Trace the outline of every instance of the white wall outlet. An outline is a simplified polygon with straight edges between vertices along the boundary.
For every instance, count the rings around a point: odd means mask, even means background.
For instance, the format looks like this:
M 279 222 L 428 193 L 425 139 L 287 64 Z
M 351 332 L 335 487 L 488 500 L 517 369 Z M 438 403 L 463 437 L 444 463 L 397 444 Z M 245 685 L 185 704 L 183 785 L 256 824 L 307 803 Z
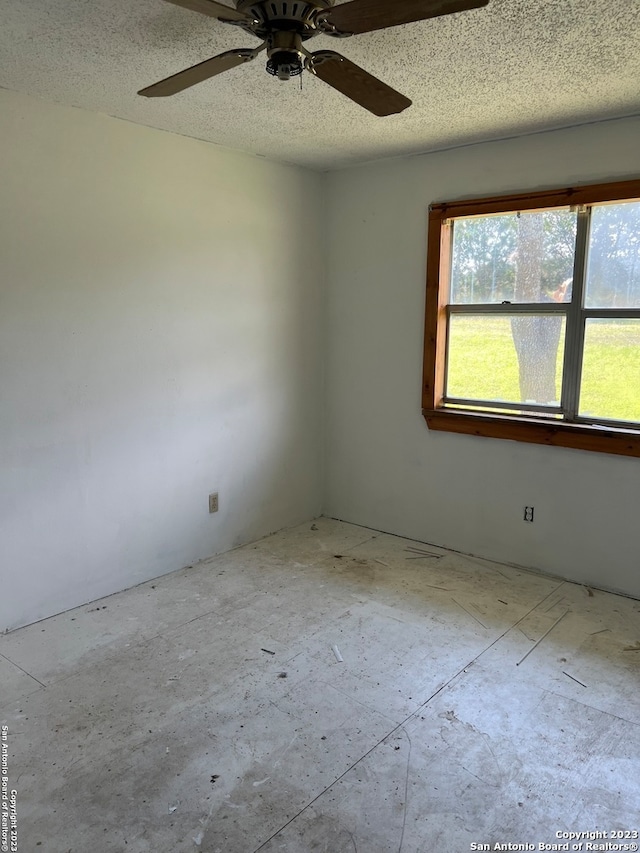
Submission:
M 523 520 L 526 522 L 533 523 L 534 519 L 534 506 L 524 506 L 524 513 Z
M 209 495 L 209 513 L 214 513 L 218 512 L 219 508 L 219 503 L 218 494 L 217 492 Z

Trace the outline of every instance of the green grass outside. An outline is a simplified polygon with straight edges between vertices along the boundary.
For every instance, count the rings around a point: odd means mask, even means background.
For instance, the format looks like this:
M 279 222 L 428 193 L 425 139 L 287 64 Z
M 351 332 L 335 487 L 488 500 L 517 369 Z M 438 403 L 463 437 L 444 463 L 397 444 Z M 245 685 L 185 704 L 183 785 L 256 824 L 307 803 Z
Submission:
M 589 322 L 587 329 L 583 367 L 580 413 L 595 417 L 640 422 L 640 320 L 621 322 Z M 457 316 L 451 332 L 448 368 L 448 395 L 476 399 L 520 401 L 517 357 L 512 337 L 510 319 L 490 317 L 474 318 Z M 564 343 L 564 333 L 560 340 L 556 365 L 556 390 L 558 401 L 560 397 Z

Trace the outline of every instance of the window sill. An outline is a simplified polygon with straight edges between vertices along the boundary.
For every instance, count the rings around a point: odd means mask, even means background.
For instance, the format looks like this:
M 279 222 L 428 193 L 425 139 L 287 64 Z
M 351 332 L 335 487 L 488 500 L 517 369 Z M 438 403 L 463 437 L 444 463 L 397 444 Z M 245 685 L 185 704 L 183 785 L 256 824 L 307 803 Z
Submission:
M 485 413 L 473 413 L 439 409 L 433 410 L 423 409 L 423 414 L 430 430 L 452 432 L 456 433 L 591 451 L 636 457 L 640 457 L 640 431 L 590 426 L 580 424 L 556 423 L 551 424 L 547 421 L 514 417 L 507 417 Z

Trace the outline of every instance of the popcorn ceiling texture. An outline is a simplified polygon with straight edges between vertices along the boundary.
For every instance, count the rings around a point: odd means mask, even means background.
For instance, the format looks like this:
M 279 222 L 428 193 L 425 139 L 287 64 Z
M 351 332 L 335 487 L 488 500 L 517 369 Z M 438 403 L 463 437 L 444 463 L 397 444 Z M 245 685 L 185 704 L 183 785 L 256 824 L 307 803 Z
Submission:
M 138 89 L 232 47 L 255 47 L 257 40 L 234 27 L 156 0 L 0 0 L 0 86 L 60 103 L 76 106 L 278 160 L 318 169 L 328 169 L 379 158 L 415 153 L 468 143 L 640 113 L 640 0 L 492 0 L 487 8 L 341 40 L 320 36 L 309 42 L 312 50 L 329 48 L 339 51 L 412 99 L 414 105 L 398 116 L 377 119 L 309 74 L 285 84 L 264 72 L 265 56 L 171 98 L 149 100 L 135 95 Z

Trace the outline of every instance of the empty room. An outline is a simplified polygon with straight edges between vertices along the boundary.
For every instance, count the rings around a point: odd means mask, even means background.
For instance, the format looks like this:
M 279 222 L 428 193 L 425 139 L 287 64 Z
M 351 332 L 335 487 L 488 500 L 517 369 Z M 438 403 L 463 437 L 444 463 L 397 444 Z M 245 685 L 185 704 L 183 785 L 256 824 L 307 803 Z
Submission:
M 640 0 L 0 0 L 0 853 L 465 853 L 477 850 L 638 851 L 640 821 Z

